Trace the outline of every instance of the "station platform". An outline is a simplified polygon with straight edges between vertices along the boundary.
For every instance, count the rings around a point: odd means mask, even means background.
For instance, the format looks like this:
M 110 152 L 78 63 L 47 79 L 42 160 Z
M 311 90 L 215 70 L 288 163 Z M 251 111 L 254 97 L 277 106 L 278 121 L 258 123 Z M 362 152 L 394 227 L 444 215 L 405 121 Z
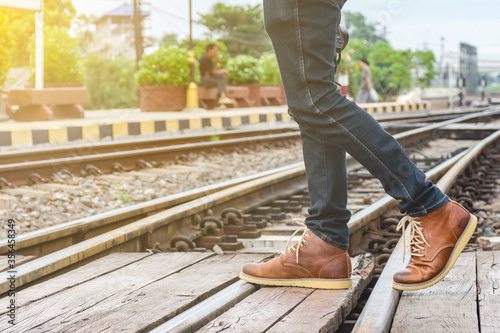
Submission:
M 227 128 L 250 124 L 282 122 L 289 122 L 292 118 L 288 115 L 287 106 L 270 106 L 209 111 L 183 112 L 142 112 L 138 109 L 122 109 L 95 111 L 85 111 L 85 118 L 75 119 L 59 119 L 51 121 L 18 122 L 11 120 L 0 122 L 0 147 L 17 146 L 28 146 L 40 144 L 75 141 L 82 140 L 98 141 L 107 138 L 113 139 L 121 137 L 168 132 L 178 133 L 187 130 L 206 130 Z M 425 111 L 429 109 L 429 104 L 425 103 L 399 105 L 393 103 L 360 104 L 368 113 L 379 115 L 397 113 L 413 113 L 417 111 Z

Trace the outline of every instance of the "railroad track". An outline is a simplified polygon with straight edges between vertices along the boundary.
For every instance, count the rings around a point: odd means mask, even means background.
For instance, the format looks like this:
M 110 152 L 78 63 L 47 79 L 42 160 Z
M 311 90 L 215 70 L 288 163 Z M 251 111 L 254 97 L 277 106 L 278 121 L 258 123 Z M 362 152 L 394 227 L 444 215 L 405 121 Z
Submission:
M 10 160 L 15 155 L 21 161 L 33 153 L 32 161 L 25 163 L 11 163 L 0 166 L 0 214 L 15 211 L 15 216 L 22 220 L 19 233 L 32 231 L 123 207 L 218 182 L 300 161 L 302 157 L 298 132 L 290 128 L 275 129 L 277 136 L 271 134 L 260 140 L 265 132 L 253 130 L 222 133 L 217 142 L 204 141 L 213 137 L 205 134 L 186 137 L 156 140 L 150 139 L 137 143 L 137 147 L 127 142 L 118 143 L 118 148 L 114 144 L 104 143 L 91 149 L 81 151 L 81 156 L 70 157 L 72 150 L 67 147 L 63 150 L 57 148 L 6 154 L 0 160 Z M 411 128 L 424 127 L 429 124 L 420 123 Z M 129 150 L 112 152 L 110 149 L 121 149 L 125 147 Z M 476 120 L 486 121 L 488 117 L 475 117 Z M 22 184 L 31 184 L 16 186 L 11 184 L 16 182 Z M 121 164 L 120 156 L 127 159 Z M 5 228 L 2 229 L 0 234 L 5 236 Z M 151 145 L 167 145 L 154 148 Z M 144 153 L 140 147 L 148 147 Z M 44 155 L 47 160 L 38 160 Z M 285 141 L 283 134 L 290 138 Z M 241 169 L 236 161 L 241 161 Z M 440 136 L 448 135 L 441 131 Z M 236 174 L 229 172 L 236 169 Z M 475 133 L 474 127 L 470 132 Z
M 69 177 L 73 175 L 99 175 L 147 168 L 151 165 L 162 165 L 187 158 L 188 153 L 205 153 L 212 150 L 227 153 L 237 149 L 263 143 L 273 143 L 301 139 L 296 127 L 289 127 L 261 130 L 240 130 L 222 131 L 213 133 L 163 138 L 153 138 L 84 144 L 51 148 L 42 148 L 0 153 L 0 189 L 20 185 L 44 183 L 55 177 L 54 175 L 60 173 Z M 475 109 L 466 111 L 446 112 L 435 112 L 427 114 L 419 114 L 406 117 L 389 117 L 378 119 L 382 122 L 427 120 L 434 121 L 462 118 L 466 115 L 478 115 L 485 109 Z
M 32 161 L 23 161 L 22 157 L 16 155 L 30 155 L 26 152 L 5 154 L 5 160 L 11 160 L 16 158 L 16 163 L 0 165 L 0 186 L 5 188 L 15 185 L 19 185 L 43 183 L 52 178 L 54 174 L 59 173 L 65 174 L 70 177 L 80 174 L 85 174 L 99 175 L 147 168 L 152 165 L 159 165 L 189 159 L 188 154 L 193 153 L 204 153 L 214 150 L 221 153 L 231 152 L 239 147 L 270 143 L 283 142 L 300 138 L 300 134 L 290 129 L 272 130 L 278 134 L 265 134 L 261 131 L 239 131 L 235 133 L 220 133 L 209 135 L 196 135 L 184 139 L 180 138 L 157 140 L 143 140 L 137 147 L 131 142 L 112 144 L 107 143 L 83 148 L 88 150 L 75 149 L 76 156 L 61 157 L 61 154 L 73 154 L 71 148 L 59 149 L 46 149 L 42 151 L 42 155 L 34 156 Z M 54 158 L 35 160 L 41 156 L 59 156 Z M 164 145 L 155 147 L 145 147 L 153 144 Z M 215 136 L 218 140 L 208 141 Z M 187 141 L 192 143 L 178 143 Z M 113 149 L 118 149 L 118 151 L 109 151 Z
M 37 254 L 38 258 L 28 262 L 20 267 L 17 279 L 18 287 L 28 290 L 47 279 L 73 270 L 116 251 L 127 252 L 142 252 L 147 248 L 153 252 L 204 251 L 195 247 L 202 243 L 208 247 L 216 246 L 227 251 L 239 251 L 239 241 L 231 234 L 252 235 L 258 238 L 247 238 L 248 245 L 259 241 L 260 226 L 268 224 L 268 217 L 275 222 L 273 233 L 290 234 L 290 227 L 280 222 L 286 214 L 302 214 L 296 207 L 308 205 L 304 170 L 301 164 L 287 167 L 187 193 L 126 209 L 32 233 L 19 236 L 16 246 L 19 254 Z M 393 263 L 390 258 L 384 261 L 388 253 L 377 253 L 375 249 L 382 247 L 399 253 L 401 246 L 397 244 L 397 235 L 392 228 L 399 213 L 394 211 L 395 201 L 383 195 L 373 184 L 368 184 L 371 191 L 361 191 L 371 180 L 353 159 L 348 159 L 351 192 L 364 196 L 373 193 L 372 202 L 359 205 L 349 224 L 352 253 L 370 250 L 376 255 L 376 275 L 381 274 L 378 282 L 385 281 L 383 277 Z M 203 297 L 189 307 L 163 318 L 161 322 L 168 321 L 157 328 L 155 332 L 177 330 L 182 327 L 192 329 L 200 328 L 242 299 L 257 291 L 257 287 L 230 279 L 228 285 L 222 284 L 219 289 L 211 292 L 211 298 Z M 460 165 L 464 159 L 479 148 L 470 149 L 478 142 L 469 140 L 455 147 L 446 146 L 435 157 L 414 148 L 417 139 L 420 147 L 424 142 L 430 143 L 440 129 L 454 123 L 472 120 L 472 115 L 399 134 L 397 138 L 427 172 L 429 178 L 437 180 L 454 165 Z M 42 301 L 40 294 L 19 306 L 26 306 L 30 303 Z M 1 282 L 0 289 L 3 295 L 9 288 L 9 283 Z M 367 314 L 362 314 L 356 325 L 362 325 Z M 475 117 L 491 117 L 496 112 L 489 112 Z M 0 248 L 3 254 L 8 249 L 5 241 Z M 0 278 L 5 282 L 9 274 L 3 272 Z M 66 287 L 71 288 L 84 282 L 78 281 Z M 378 291 L 376 286 L 371 293 L 375 295 Z M 158 324 L 144 326 L 151 329 Z M 363 313 L 368 311 L 369 300 Z M 356 195 L 349 200 L 357 201 Z M 347 312 L 354 308 L 352 303 Z M 261 249 L 252 252 L 266 252 Z M 39 321 L 34 327 L 44 323 Z M 386 242 L 380 241 L 387 236 Z M 498 141 L 498 137 L 490 140 Z M 435 151 L 437 147 L 429 147 Z
M 41 230 L 20 235 L 17 244 L 18 255 L 34 255 L 39 257 L 102 234 L 111 230 L 128 225 L 132 222 L 191 201 L 248 181 L 270 176 L 274 174 L 279 175 L 290 170 L 299 170 L 296 180 L 300 179 L 299 186 L 292 189 L 292 193 L 299 192 L 304 188 L 305 175 L 301 162 L 287 167 L 228 182 L 162 198 L 121 209 L 66 223 Z M 444 158 L 458 149 L 464 149 L 460 146 L 452 147 L 446 147 L 434 156 L 421 156 L 423 152 L 416 151 L 410 145 L 422 145 L 437 135 L 436 131 L 448 125 L 485 117 L 490 117 L 499 113 L 498 111 L 489 111 L 478 114 L 465 116 L 457 119 L 431 125 L 404 133 L 396 135 L 400 143 L 408 149 L 411 155 L 415 155 L 414 160 L 424 170 L 430 166 L 424 164 L 434 163 Z M 373 198 L 384 194 L 380 187 L 375 185 L 373 189 L 366 189 L 370 176 L 358 163 L 348 157 L 348 164 L 350 181 L 349 183 L 351 195 L 350 202 L 354 204 L 349 207 L 356 212 L 363 208 L 364 200 L 358 201 L 359 197 L 367 197 L 371 190 Z M 5 239 L 0 245 L 0 255 L 7 253 L 8 249 Z M 153 246 L 157 242 L 164 243 L 166 239 L 154 241 Z M 200 217 L 195 217 L 195 223 L 200 223 Z M 366 188 L 353 189 L 357 186 Z M 218 213 L 212 209 L 212 214 Z M 224 207 L 231 207 L 228 203 Z M 198 234 L 193 234 L 192 239 Z M 436 147 L 430 148 L 436 150 Z

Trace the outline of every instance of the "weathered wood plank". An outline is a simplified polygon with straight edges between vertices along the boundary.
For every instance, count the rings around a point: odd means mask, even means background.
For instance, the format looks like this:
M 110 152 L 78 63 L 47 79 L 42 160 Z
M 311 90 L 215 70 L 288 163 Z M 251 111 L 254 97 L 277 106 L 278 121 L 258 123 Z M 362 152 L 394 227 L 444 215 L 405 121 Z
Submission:
M 499 332 L 500 328 L 500 251 L 493 252 L 491 251 L 476 252 L 477 258 L 477 275 L 478 297 L 479 306 L 480 330 L 483 333 L 494 333 Z
M 40 325 L 40 329 L 51 328 L 51 332 L 127 332 L 147 331 L 159 325 L 221 290 L 237 280 L 243 264 L 253 261 L 260 261 L 270 255 L 239 255 L 231 256 L 227 255 L 215 256 L 180 271 L 165 278 L 159 279 L 140 288 L 131 288 L 129 292 L 117 293 L 99 302 L 95 302 L 92 307 L 87 307 L 78 311 L 73 310 Z M 96 288 L 103 287 L 96 284 Z M 76 293 L 74 297 L 80 297 Z
M 15 258 L 15 266 L 17 267 L 23 264 L 36 258 L 35 256 L 26 256 L 16 255 Z M 9 269 L 8 260 L 9 260 L 7 255 L 2 255 L 4 256 L 0 256 L 0 272 L 3 272 L 8 270 Z
M 105 257 L 82 266 L 64 274 L 22 290 L 17 293 L 16 306 L 21 307 L 27 304 L 55 294 L 58 292 L 68 289 L 97 277 L 118 269 L 145 258 L 152 254 L 146 253 L 114 253 Z M 0 314 L 7 312 L 1 309 Z
M 0 321 L 0 332 L 26 332 L 46 322 L 53 323 L 79 312 L 93 307 L 117 294 L 125 294 L 134 292 L 155 281 L 166 277 L 207 258 L 214 253 L 160 253 L 148 257 L 135 263 L 101 276 L 58 293 L 54 295 L 29 304 L 18 309 L 17 323 L 13 328 L 5 321 Z M 71 329 L 66 329 L 65 332 L 78 331 Z M 133 320 L 129 315 L 126 319 Z M 141 310 L 148 311 L 146 307 Z
M 353 278 L 353 288 L 346 290 L 318 290 L 302 288 L 264 287 L 251 295 L 226 312 L 203 327 L 199 332 L 261 332 L 265 331 L 282 332 L 312 332 L 317 331 L 323 326 L 327 324 L 336 311 L 342 313 L 342 306 L 345 312 L 341 316 L 339 325 L 348 312 L 347 307 L 356 303 L 354 299 L 344 300 L 345 297 L 354 298 L 359 296 L 371 277 L 374 266 L 373 259 L 364 262 L 359 255 L 352 262 L 358 274 L 360 262 L 362 267 L 360 276 L 356 274 Z M 336 307 L 332 307 L 333 303 L 339 303 Z M 313 323 L 319 319 L 320 323 Z
M 314 289 L 285 287 L 263 287 L 239 303 L 224 314 L 215 319 L 203 327 L 199 332 L 263 332 L 281 318 L 291 311 L 314 291 Z
M 431 287 L 417 291 L 403 291 L 393 322 L 391 333 L 401 332 L 405 333 L 438 332 L 479 332 L 476 297 L 476 258 L 475 253 L 463 253 L 458 259 L 453 268 L 443 280 Z
M 367 257 L 357 256 L 358 261 L 353 260 L 353 274 L 352 279 L 353 285 L 350 289 L 342 290 L 315 290 L 305 301 L 301 303 L 291 312 L 273 326 L 268 332 L 335 332 L 340 326 L 345 318 L 355 306 L 363 291 L 371 280 L 374 269 L 374 260 L 372 256 Z

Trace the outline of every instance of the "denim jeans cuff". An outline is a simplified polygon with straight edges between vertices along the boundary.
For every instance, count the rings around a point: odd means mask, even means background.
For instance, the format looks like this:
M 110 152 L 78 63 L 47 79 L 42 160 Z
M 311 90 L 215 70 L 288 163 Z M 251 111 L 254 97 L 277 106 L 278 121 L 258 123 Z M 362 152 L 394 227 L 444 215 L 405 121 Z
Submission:
M 319 231 L 309 228 L 310 231 L 318 237 L 327 243 L 336 247 L 344 250 L 348 250 L 349 246 L 349 244 L 347 243 L 339 243 L 335 241 L 330 237 Z
M 446 204 L 449 200 L 450 198 L 446 195 L 444 195 L 444 197 L 436 203 L 432 205 L 429 207 L 425 207 L 425 209 L 417 212 L 410 212 L 408 215 L 414 218 L 416 218 L 424 216 L 440 208 Z

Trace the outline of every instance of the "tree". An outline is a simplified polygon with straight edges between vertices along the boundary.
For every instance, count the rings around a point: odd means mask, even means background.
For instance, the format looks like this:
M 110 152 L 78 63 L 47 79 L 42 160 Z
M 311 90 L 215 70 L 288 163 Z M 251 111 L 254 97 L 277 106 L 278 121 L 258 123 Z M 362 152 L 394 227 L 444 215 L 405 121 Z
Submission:
M 346 26 L 350 34 L 350 39 L 363 39 L 367 41 L 371 44 L 375 44 L 376 42 L 385 40 L 384 36 L 377 33 L 377 24 L 368 22 L 364 15 L 358 12 L 352 12 L 346 11 L 344 13 Z
M 428 87 L 436 75 L 436 73 L 434 70 L 434 65 L 436 61 L 435 57 L 432 51 L 417 51 L 413 54 L 414 66 L 416 73 L 416 79 L 419 85 L 424 87 Z
M 6 22 L 4 15 L 0 13 L 0 67 L 0 88 L 3 87 L 6 81 L 9 70 L 12 66 L 11 57 L 13 48 L 15 44 L 14 41 L 14 37 L 11 29 Z
M 76 11 L 72 4 L 72 0 L 44 0 L 44 26 L 61 26 L 70 29 L 72 21 L 76 14 Z M 61 8 L 61 13 L 62 25 L 59 24 L 59 11 Z
M 173 45 L 177 45 L 179 44 L 178 35 L 177 33 L 168 33 L 164 34 L 159 43 L 160 47 L 167 47 Z
M 397 95 L 404 90 L 410 88 L 412 84 L 411 72 L 412 66 L 412 54 L 411 50 L 405 50 L 399 51 L 394 49 L 386 42 L 378 41 L 373 47 L 368 58 L 370 62 L 372 71 L 374 87 L 385 99 Z
M 231 56 L 236 56 L 241 54 L 259 57 L 265 52 L 273 51 L 272 45 L 265 31 L 264 27 L 262 5 L 227 5 L 221 2 L 214 4 L 210 13 L 204 14 L 199 14 L 202 18 L 197 22 L 207 27 L 209 31 L 209 38 L 220 40 L 224 42 Z
M 102 58 L 92 53 L 86 60 L 86 70 L 87 74 L 86 81 L 86 85 L 88 93 L 88 101 L 85 109 L 106 109 L 129 108 L 136 108 L 138 104 L 137 88 L 137 84 L 134 76 L 136 71 L 135 60 L 125 59 L 120 58 L 115 60 Z
M 64 27 L 54 26 L 48 26 L 44 28 L 44 83 L 61 83 L 74 82 L 83 83 L 85 78 L 84 73 L 83 57 L 80 52 L 77 38 L 71 37 L 68 33 L 68 29 Z M 34 82 L 35 62 L 35 41 L 32 40 L 29 47 L 30 61 L 30 67 L 32 71 L 32 82 Z
M 89 47 L 91 42 L 93 38 L 93 34 L 90 27 L 97 17 L 93 14 L 89 15 L 83 14 L 79 14 L 81 15 L 76 16 L 73 22 L 72 29 L 76 35 L 79 41 L 79 46 L 84 52 L 88 52 Z
M 0 14 L 4 14 L 8 25 L 12 30 L 16 43 L 12 56 L 13 64 L 15 67 L 29 66 L 29 55 L 27 51 L 30 40 L 34 37 L 35 29 L 35 14 L 33 13 L 10 9 L 0 9 Z M 59 26 L 59 0 L 44 0 L 44 26 Z M 69 28 L 76 13 L 76 11 L 72 4 L 71 0 L 61 0 L 62 16 L 62 27 Z
M 279 68 L 277 60 L 275 53 L 267 53 L 262 55 L 259 59 L 258 66 L 261 72 L 261 76 L 260 83 L 268 85 L 277 85 L 281 84 L 281 77 Z

